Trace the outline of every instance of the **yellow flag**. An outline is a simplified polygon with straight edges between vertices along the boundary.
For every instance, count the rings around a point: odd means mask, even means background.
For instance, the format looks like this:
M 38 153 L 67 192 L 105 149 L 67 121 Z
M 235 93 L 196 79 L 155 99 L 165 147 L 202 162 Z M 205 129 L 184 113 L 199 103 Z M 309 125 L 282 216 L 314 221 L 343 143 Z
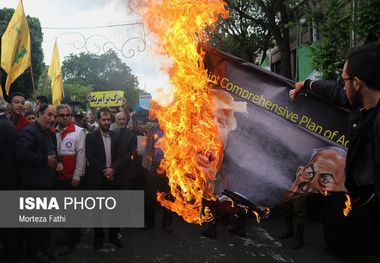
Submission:
M 56 106 L 60 104 L 61 102 L 62 97 L 63 93 L 63 89 L 62 78 L 60 61 L 59 57 L 57 41 L 55 44 L 53 54 L 49 68 L 48 72 L 48 76 L 49 76 L 51 80 L 52 100 L 53 105 Z
M 31 62 L 30 35 L 27 20 L 24 13 L 22 1 L 20 1 L 17 8 L 14 13 L 2 37 L 1 60 L 1 67 L 7 72 L 7 76 L 5 88 L 7 95 L 10 89 L 10 85 L 30 66 Z

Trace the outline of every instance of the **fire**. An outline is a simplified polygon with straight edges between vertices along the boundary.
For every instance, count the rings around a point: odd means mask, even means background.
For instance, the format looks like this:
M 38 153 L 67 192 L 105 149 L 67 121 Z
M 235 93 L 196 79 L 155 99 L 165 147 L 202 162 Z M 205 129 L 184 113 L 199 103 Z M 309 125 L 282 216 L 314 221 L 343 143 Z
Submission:
M 347 217 L 352 209 L 351 199 L 349 195 L 350 194 L 345 194 L 346 198 L 345 205 L 346 206 L 343 210 L 344 217 L 345 216 Z
M 203 64 L 204 52 L 198 47 L 208 41 L 204 32 L 206 28 L 211 29 L 221 16 L 226 17 L 228 13 L 222 0 L 146 0 L 139 9 L 150 31 L 154 33 L 161 47 L 161 53 L 172 58 L 173 63 L 168 72 L 170 76 L 170 82 L 175 88 L 173 102 L 165 107 L 160 107 L 153 103 L 152 109 L 159 122 L 164 134 L 157 144 L 166 153 L 159 169 L 164 170 L 168 178 L 172 197 L 170 201 L 164 193 L 159 193 L 157 197 L 162 205 L 182 216 L 187 222 L 200 224 L 213 219 L 209 208 L 203 206 L 203 200 L 215 200 L 214 191 L 214 184 L 223 156 L 223 145 L 219 135 L 218 126 L 214 122 L 212 100 L 208 85 L 208 76 Z

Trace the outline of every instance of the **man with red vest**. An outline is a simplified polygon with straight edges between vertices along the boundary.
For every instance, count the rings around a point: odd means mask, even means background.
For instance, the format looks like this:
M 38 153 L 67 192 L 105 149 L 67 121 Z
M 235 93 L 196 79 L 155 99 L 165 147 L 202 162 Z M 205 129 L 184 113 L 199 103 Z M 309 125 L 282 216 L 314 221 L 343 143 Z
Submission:
M 59 157 L 62 162 L 64 167 L 63 172 L 59 176 L 58 188 L 64 190 L 69 190 L 79 185 L 81 176 L 84 176 L 86 162 L 85 151 L 85 133 L 83 129 L 72 122 L 71 117 L 71 109 L 69 105 L 61 104 L 56 107 L 57 115 L 57 125 L 56 129 L 57 145 Z
M 61 104 L 56 107 L 57 115 L 57 125 L 56 129 L 57 147 L 59 158 L 63 164 L 63 170 L 59 175 L 57 187 L 61 190 L 72 190 L 79 186 L 81 177 L 84 175 L 86 163 L 85 148 L 85 139 L 86 133 L 82 128 L 74 124 L 71 119 L 71 109 L 69 105 Z M 68 229 L 65 233 L 64 243 L 65 245 L 63 250 L 60 254 L 62 255 L 70 253 L 74 249 L 77 242 L 79 242 L 80 236 L 80 229 Z

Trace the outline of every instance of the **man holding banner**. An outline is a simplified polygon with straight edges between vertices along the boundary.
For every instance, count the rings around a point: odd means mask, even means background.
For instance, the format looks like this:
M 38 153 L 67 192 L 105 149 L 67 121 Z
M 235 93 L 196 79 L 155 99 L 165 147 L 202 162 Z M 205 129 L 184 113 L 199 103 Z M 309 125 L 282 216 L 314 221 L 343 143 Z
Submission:
M 342 78 L 344 82 L 344 88 L 331 82 L 306 80 L 295 84 L 295 89 L 290 91 L 289 95 L 295 98 L 303 89 L 322 96 L 340 106 L 353 109 L 355 116 L 351 125 L 350 140 L 347 157 L 346 176 L 346 186 L 353 200 L 353 209 L 348 217 L 347 222 L 342 222 L 347 228 L 341 232 L 351 232 L 347 238 L 335 236 L 334 243 L 340 243 L 340 247 L 333 243 L 334 253 L 341 255 L 346 255 L 353 252 L 370 254 L 379 252 L 379 239 L 380 189 L 380 45 L 371 43 L 357 49 L 349 54 L 343 69 Z

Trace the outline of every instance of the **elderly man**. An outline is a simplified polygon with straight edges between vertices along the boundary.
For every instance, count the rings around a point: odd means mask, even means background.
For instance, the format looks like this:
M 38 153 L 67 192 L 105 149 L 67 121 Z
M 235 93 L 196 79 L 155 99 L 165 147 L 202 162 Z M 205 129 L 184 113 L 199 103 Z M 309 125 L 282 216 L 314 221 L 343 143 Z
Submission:
M 58 149 L 58 154 L 63 164 L 64 169 L 62 174 L 60 174 L 58 183 L 60 189 L 70 189 L 79 185 L 81 178 L 84 174 L 86 162 L 85 153 L 85 138 L 86 134 L 82 128 L 74 124 L 71 119 L 71 109 L 69 105 L 61 104 L 56 107 L 57 115 L 57 122 L 56 133 Z
M 111 131 L 115 131 L 117 129 L 126 128 L 130 118 L 129 114 L 128 112 L 128 116 L 124 111 L 122 112 L 120 112 L 116 113 L 115 118 L 115 122 L 111 125 L 110 129 Z
M 57 121 L 56 134 L 58 149 L 58 155 L 63 164 L 63 171 L 59 174 L 58 181 L 58 190 L 70 190 L 75 189 L 79 186 L 81 178 L 84 175 L 86 163 L 85 148 L 85 138 L 86 134 L 84 129 L 74 124 L 71 119 L 71 109 L 69 105 L 61 104 L 56 107 L 57 115 Z M 60 255 L 64 255 L 70 253 L 75 247 L 80 238 L 81 234 L 80 229 L 73 228 L 65 230 L 65 236 L 64 241 L 65 245 L 63 249 L 60 253 Z
M 337 242 L 341 246 L 335 248 L 335 252 L 341 255 L 345 255 L 356 251 L 362 253 L 377 253 L 380 249 L 380 242 L 374 240 L 377 232 L 377 240 L 379 236 L 380 192 L 380 78 L 380 43 L 371 43 L 352 51 L 348 56 L 343 68 L 342 77 L 342 85 L 332 82 L 322 80 L 318 81 L 307 80 L 302 82 L 297 82 L 294 89 L 290 91 L 290 96 L 295 97 L 303 90 L 315 93 L 342 107 L 352 110 L 356 116 L 352 119 L 347 158 L 346 173 L 346 186 L 354 201 L 352 210 L 348 218 L 349 226 L 343 233 L 351 231 L 361 231 L 352 234 L 350 242 L 348 238 L 343 238 Z M 362 236 L 366 238 L 357 238 Z
M 33 110 L 33 103 L 30 101 L 25 101 L 24 108 L 24 112 L 28 111 L 29 110 Z

